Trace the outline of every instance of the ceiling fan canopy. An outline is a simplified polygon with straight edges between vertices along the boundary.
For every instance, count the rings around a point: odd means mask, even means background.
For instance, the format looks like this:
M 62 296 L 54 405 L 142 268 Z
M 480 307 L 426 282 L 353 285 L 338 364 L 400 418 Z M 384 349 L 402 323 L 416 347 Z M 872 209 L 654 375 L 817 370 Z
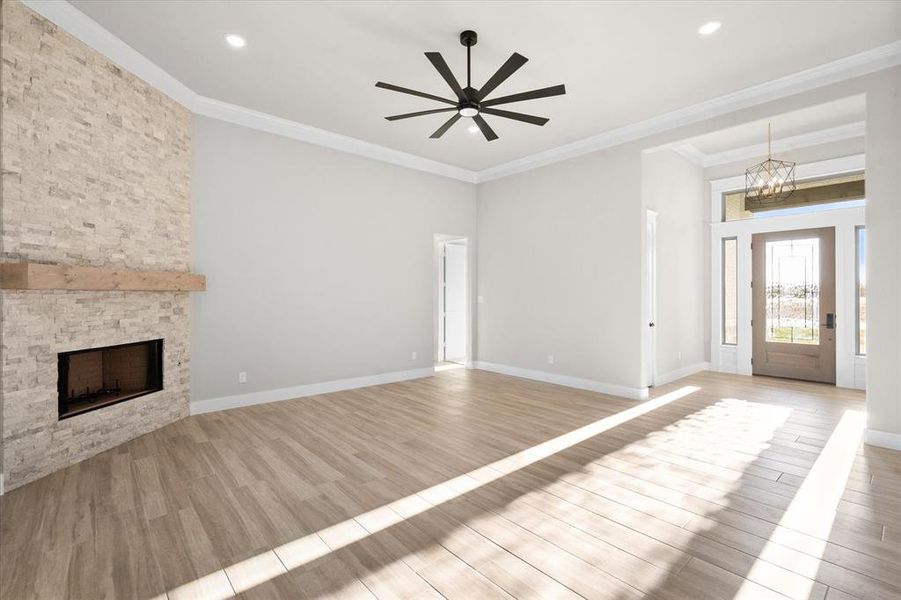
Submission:
M 456 100 L 442 97 L 378 81 L 376 87 L 440 102 L 451 105 L 450 107 L 426 110 L 385 117 L 390 121 L 446 112 L 455 112 L 450 118 L 429 137 L 433 139 L 441 138 L 460 118 L 472 118 L 488 142 L 499 138 L 482 115 L 490 115 L 542 126 L 548 122 L 548 118 L 493 108 L 499 105 L 566 94 L 562 84 L 496 98 L 487 98 L 491 93 L 529 60 L 515 51 L 508 60 L 478 90 L 471 86 L 471 49 L 477 42 L 477 33 L 468 29 L 460 34 L 460 43 L 467 48 L 467 62 L 466 87 L 461 87 L 445 60 L 439 52 L 425 52 L 426 56 L 454 93 Z

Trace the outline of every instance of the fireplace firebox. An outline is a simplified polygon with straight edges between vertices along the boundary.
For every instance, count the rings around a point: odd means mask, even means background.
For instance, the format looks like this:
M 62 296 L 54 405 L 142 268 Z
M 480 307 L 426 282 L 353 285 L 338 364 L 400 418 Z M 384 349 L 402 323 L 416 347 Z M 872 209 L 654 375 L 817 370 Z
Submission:
M 152 340 L 99 348 L 83 349 L 58 354 L 58 382 L 59 416 L 60 420 L 149 394 L 163 389 L 163 339 Z

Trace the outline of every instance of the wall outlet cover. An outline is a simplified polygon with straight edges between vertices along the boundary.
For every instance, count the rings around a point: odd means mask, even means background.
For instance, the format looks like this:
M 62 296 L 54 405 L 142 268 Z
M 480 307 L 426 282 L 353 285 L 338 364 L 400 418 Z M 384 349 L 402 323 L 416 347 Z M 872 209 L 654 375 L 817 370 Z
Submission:
M 247 381 L 247 373 L 245 372 L 239 372 L 238 377 L 238 382 L 241 383 L 246 383 Z

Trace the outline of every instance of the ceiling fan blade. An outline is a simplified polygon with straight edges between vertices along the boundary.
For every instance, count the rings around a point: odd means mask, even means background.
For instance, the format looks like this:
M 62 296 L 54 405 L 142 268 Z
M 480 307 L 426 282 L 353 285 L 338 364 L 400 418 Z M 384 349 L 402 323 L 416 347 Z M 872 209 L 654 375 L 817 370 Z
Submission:
M 499 138 L 497 135 L 483 118 L 479 115 L 475 115 L 472 119 L 477 125 L 485 137 L 487 141 L 492 141 Z
M 436 52 L 426 52 L 425 55 L 461 101 L 466 100 L 466 96 L 446 62 L 440 53 Z
M 461 115 L 458 113 L 454 115 L 447 121 L 437 130 L 429 137 L 432 139 L 437 139 L 441 137 L 452 126 L 461 118 Z
M 483 113 L 520 121 L 540 126 L 545 124 L 550 120 L 547 118 L 534 116 L 522 113 L 512 112 L 498 109 L 488 108 L 484 108 L 480 110 Z
M 407 94 L 434 100 L 457 106 L 458 102 L 453 100 L 447 99 L 426 93 L 417 91 L 387 83 L 377 82 L 376 87 Z
M 477 93 L 478 100 L 483 99 L 521 67 L 529 60 L 527 58 L 515 52 L 482 87 Z
M 438 113 L 454 111 L 458 109 L 452 107 L 444 108 L 428 110 L 416 112 L 397 115 L 385 117 L 386 120 L 392 121 L 414 117 Z
M 481 103 L 483 107 L 493 106 L 495 105 L 515 102 L 561 95 L 565 94 L 565 86 L 562 84 L 545 88 L 515 94 L 485 101 Z

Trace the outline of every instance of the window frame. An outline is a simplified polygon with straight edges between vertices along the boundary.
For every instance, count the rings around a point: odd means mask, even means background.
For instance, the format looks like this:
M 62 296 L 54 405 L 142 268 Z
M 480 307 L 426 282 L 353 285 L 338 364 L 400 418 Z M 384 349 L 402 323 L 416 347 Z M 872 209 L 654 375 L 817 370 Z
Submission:
M 721 285 L 720 293 L 721 303 L 721 331 L 720 342 L 722 346 L 735 347 L 738 345 L 738 294 L 739 290 L 738 281 L 738 236 L 721 237 L 721 263 L 720 268 L 721 272 L 720 277 Z M 734 242 L 734 261 L 736 273 L 735 272 L 734 293 L 734 313 L 736 325 L 735 334 L 735 340 L 731 342 L 726 340 L 726 323 L 727 319 L 726 302 L 726 254 L 727 242 Z

